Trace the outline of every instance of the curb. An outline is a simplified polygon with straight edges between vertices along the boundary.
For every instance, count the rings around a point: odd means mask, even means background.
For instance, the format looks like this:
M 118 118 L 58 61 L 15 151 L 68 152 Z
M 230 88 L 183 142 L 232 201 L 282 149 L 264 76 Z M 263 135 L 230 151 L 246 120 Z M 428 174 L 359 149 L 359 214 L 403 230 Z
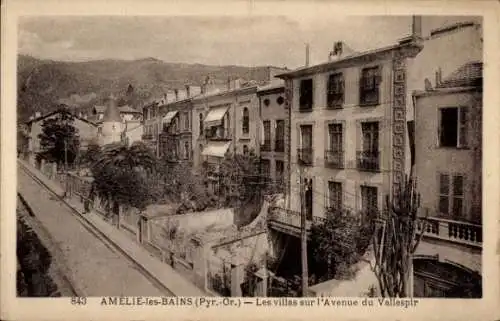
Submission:
M 21 166 L 26 174 L 32 178 L 46 189 L 57 197 L 59 201 L 63 203 L 75 213 L 73 214 L 90 226 L 84 226 L 89 232 L 100 239 L 104 239 L 115 248 L 130 261 L 134 263 L 138 267 L 142 274 L 155 283 L 159 287 L 164 291 L 172 295 L 179 296 L 172 291 L 155 276 L 148 270 L 137 260 L 131 256 L 123 249 L 113 240 L 111 239 L 103 232 L 92 222 L 85 217 L 80 211 L 76 209 L 63 198 L 55 192 L 49 187 L 41 180 L 37 177 L 28 169 L 21 162 Z

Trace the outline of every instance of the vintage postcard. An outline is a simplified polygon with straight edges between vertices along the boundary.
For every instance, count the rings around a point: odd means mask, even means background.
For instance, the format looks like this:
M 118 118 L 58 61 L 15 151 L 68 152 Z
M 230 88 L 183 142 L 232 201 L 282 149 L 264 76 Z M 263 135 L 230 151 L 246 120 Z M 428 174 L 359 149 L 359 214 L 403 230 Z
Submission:
M 499 112 L 499 6 L 497 2 L 426 2 L 424 6 L 411 2 L 270 1 L 142 2 L 118 1 L 63 2 L 7 1 L 2 2 L 2 83 L 1 136 L 2 320 L 95 320 L 330 319 L 386 319 L 495 320 L 499 299 L 498 130 Z

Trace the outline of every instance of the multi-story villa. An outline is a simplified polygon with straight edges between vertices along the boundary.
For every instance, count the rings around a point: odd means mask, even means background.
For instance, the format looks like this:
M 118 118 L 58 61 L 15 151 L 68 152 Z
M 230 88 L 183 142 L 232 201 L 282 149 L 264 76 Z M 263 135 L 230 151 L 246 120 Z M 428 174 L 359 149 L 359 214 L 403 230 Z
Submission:
M 284 192 L 285 174 L 285 143 L 286 123 L 288 116 L 287 109 L 285 108 L 284 87 L 284 83 L 274 83 L 269 85 L 260 87 L 257 93 L 259 101 L 261 123 L 261 144 L 260 149 L 262 173 L 266 178 L 269 178 L 269 183 L 273 185 L 273 190 Z
M 194 168 L 201 171 L 202 164 L 208 165 L 208 176 L 213 178 L 213 189 L 217 186 L 219 166 L 222 160 L 230 153 L 246 154 L 252 151 L 259 156 L 260 140 L 259 100 L 257 96 L 258 84 L 252 81 L 243 84 L 239 78 L 236 80 L 228 80 L 226 89 L 210 88 L 211 83 L 207 82 L 202 88 L 202 94 L 192 99 L 193 107 L 193 124 Z M 277 72 L 283 71 L 283 69 L 268 67 L 268 78 L 269 82 Z
M 179 99 L 179 91 L 175 92 L 177 101 L 169 102 L 159 107 L 159 113 L 161 128 L 159 135 L 159 157 L 165 157 L 168 161 L 177 162 L 181 161 L 191 163 L 193 154 L 192 141 L 192 98 L 200 94 L 201 88 L 193 86 L 186 86 L 185 94 L 183 99 Z
M 481 297 L 482 209 L 481 181 L 482 175 L 482 62 L 471 62 L 464 65 L 442 80 L 438 76 L 435 87 L 429 87 L 423 91 L 418 91 L 413 94 L 415 107 L 415 156 L 415 173 L 420 189 L 422 208 L 429 212 L 430 220 L 424 234 L 424 240 L 418 248 L 414 262 L 414 295 L 422 297 L 468 297 Z

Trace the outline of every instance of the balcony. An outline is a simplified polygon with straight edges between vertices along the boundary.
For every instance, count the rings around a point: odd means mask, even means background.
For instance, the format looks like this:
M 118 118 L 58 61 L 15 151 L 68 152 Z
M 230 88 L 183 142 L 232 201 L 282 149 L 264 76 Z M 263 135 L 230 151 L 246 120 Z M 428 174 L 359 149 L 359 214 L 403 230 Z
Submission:
M 277 139 L 275 142 L 275 151 L 278 152 L 284 152 L 284 148 L 285 144 L 284 143 L 284 139 Z
M 450 220 L 441 218 L 429 217 L 425 226 L 424 237 L 434 238 L 470 246 L 482 247 L 482 225 L 479 225 L 461 221 Z M 419 220 L 417 228 L 420 233 L 424 226 L 424 222 Z
M 298 162 L 299 164 L 306 165 L 312 165 L 313 163 L 313 149 L 311 148 L 303 148 L 297 150 Z
M 219 127 L 213 127 L 211 128 L 210 128 L 205 131 L 205 135 L 206 139 L 213 140 L 213 141 L 224 140 L 231 140 L 232 138 L 232 133 L 231 129 Z
M 264 139 L 264 144 L 261 144 L 261 148 L 260 146 L 261 151 L 265 151 L 267 152 L 271 151 L 271 140 L 267 139 L 265 141 Z
M 356 161 L 357 159 L 357 169 L 361 171 L 375 172 L 379 172 L 380 170 L 380 166 L 379 151 L 358 151 Z
M 325 165 L 329 166 L 329 167 L 341 169 L 344 168 L 344 151 L 334 150 L 326 150 L 325 153 Z

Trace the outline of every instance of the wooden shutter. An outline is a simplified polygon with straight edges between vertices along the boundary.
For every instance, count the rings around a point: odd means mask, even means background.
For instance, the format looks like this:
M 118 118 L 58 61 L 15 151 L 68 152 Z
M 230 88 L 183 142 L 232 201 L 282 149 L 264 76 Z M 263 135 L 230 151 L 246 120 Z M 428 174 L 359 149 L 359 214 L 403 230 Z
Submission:
M 459 109 L 459 122 L 458 127 L 459 125 L 458 131 L 459 135 L 458 139 L 459 139 L 458 147 L 467 147 L 468 139 L 468 122 L 469 124 L 468 115 L 468 109 L 467 107 L 463 107 Z
M 464 181 L 464 177 L 461 175 L 456 175 L 454 176 L 453 177 L 453 192 L 452 203 L 453 215 L 459 218 L 463 216 L 463 211 Z
M 442 214 L 449 214 L 449 198 L 450 188 L 449 183 L 450 179 L 449 175 L 445 174 L 440 174 L 439 177 L 439 212 Z

